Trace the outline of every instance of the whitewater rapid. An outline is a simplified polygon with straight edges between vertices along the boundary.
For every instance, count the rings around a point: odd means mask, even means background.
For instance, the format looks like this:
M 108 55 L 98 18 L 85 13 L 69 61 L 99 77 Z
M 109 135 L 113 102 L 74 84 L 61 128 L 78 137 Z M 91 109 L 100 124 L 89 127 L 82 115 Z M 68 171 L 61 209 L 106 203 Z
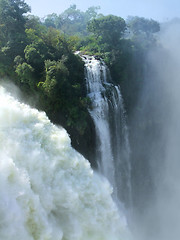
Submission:
M 63 128 L 53 125 L 44 113 L 39 111 L 19 102 L 6 92 L 4 88 L 0 86 L 0 239 L 3 240 L 129 240 L 130 236 L 123 216 L 120 216 L 116 206 L 111 198 L 112 188 L 104 178 L 93 172 L 88 161 L 71 147 L 71 142 L 67 133 Z

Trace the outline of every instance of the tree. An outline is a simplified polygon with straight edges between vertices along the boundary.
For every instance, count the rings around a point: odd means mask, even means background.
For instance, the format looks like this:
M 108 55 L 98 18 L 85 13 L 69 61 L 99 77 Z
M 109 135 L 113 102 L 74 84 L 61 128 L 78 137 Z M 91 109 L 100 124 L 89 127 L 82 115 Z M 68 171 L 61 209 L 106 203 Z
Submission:
M 46 27 L 50 27 L 57 28 L 57 29 L 61 27 L 62 23 L 61 19 L 60 18 L 56 13 L 54 13 L 47 15 L 44 19 L 44 24 Z
M 134 17 L 129 17 L 127 21 L 129 29 L 135 34 L 139 34 L 144 32 L 145 33 L 148 35 L 160 31 L 160 24 L 154 20 L 152 19 L 146 19 L 142 17 L 137 17 L 138 16 Z
M 126 27 L 126 24 L 123 18 L 112 15 L 107 15 L 109 16 L 103 16 L 99 18 L 93 20 L 89 22 L 87 27 L 89 31 L 93 33 L 97 39 L 100 39 L 102 43 L 106 43 L 111 45 L 114 46 L 118 44 L 125 31 Z
M 42 24 L 39 17 L 32 15 L 28 15 L 26 18 L 26 22 L 25 26 L 26 30 L 30 30 L 29 29 L 33 30 L 36 35 L 40 37 L 40 36 L 47 31 L 46 27 L 42 25 Z
M 42 85 L 42 87 L 45 93 L 52 99 L 56 99 L 62 97 L 66 90 L 66 86 L 68 83 L 67 79 L 69 74 L 68 70 L 64 64 L 64 59 L 57 61 L 46 60 L 45 63 L 45 69 L 46 77 L 45 81 Z
M 156 40 L 155 36 L 154 34 L 159 31 L 160 31 L 160 24 L 154 20 L 152 19 L 146 19 L 142 17 L 128 17 L 127 21 L 127 25 L 129 30 L 129 35 L 134 44 L 139 46 L 140 49 L 144 51 L 144 52 L 155 44 Z
M 86 11 L 85 13 L 86 19 L 87 23 L 88 22 L 93 19 L 97 18 L 99 15 L 97 13 L 99 9 L 100 11 L 100 6 L 91 6 L 93 7 L 89 7 Z
M 21 63 L 17 65 L 16 70 L 15 70 L 19 78 L 19 81 L 23 84 L 27 86 L 25 87 L 29 87 L 31 90 L 32 92 L 36 87 L 34 72 L 34 69 L 28 64 L 24 62 L 21 65 Z
M 98 15 L 97 11 L 101 8 L 99 7 L 93 7 L 95 6 L 90 7 L 84 12 L 78 9 L 76 5 L 74 4 L 67 9 L 62 13 L 59 15 L 55 14 L 55 13 L 48 15 L 47 16 L 44 20 L 44 25 L 47 27 L 52 27 L 61 30 L 64 34 L 72 36 L 72 35 L 81 36 L 87 36 L 88 34 L 86 26 L 87 26 L 88 21 L 92 20 L 92 19 L 97 17 Z
M 36 71 L 42 71 L 42 70 L 44 66 L 44 52 L 45 52 L 43 47 L 44 43 L 41 41 L 40 41 L 35 44 L 33 44 L 27 45 L 25 49 L 24 48 L 25 58 L 26 60 L 28 64 L 29 64 L 35 68 L 38 70 Z M 42 50 L 43 48 L 43 52 Z
M 13 61 L 15 56 L 16 56 L 23 53 L 24 48 L 26 39 L 25 28 L 26 18 L 24 14 L 30 11 L 30 7 L 23 1 L 25 0 L 0 0 L 0 50 L 3 54 L 7 56 L 8 55 L 10 61 Z

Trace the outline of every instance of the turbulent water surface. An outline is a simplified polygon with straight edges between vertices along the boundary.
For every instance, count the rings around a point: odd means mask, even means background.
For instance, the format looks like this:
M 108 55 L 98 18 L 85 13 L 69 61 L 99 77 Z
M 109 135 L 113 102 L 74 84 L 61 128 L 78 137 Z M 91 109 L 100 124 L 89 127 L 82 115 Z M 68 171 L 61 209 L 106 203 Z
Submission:
M 45 114 L 17 101 L 6 92 L 4 88 L 0 87 L 0 197 L 0 240 L 91 240 L 126 240 L 130 238 L 124 218 L 120 215 L 111 197 L 111 188 L 107 181 L 92 171 L 90 167 L 89 162 L 85 159 L 71 147 L 70 139 L 65 130 L 54 126 L 48 119 Z

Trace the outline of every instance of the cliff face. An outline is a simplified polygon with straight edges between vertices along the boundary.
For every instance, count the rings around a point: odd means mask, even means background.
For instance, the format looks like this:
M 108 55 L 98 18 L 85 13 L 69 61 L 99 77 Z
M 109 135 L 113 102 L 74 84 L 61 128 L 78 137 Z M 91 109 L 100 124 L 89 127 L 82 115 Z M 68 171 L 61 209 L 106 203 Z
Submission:
M 78 133 L 75 129 L 67 129 L 69 134 L 70 134 L 72 145 L 77 151 L 81 153 L 84 157 L 90 161 L 92 168 L 97 168 L 96 155 L 96 140 L 95 129 L 94 124 L 90 116 L 89 116 L 87 120 L 87 125 L 88 125 L 85 132 L 82 135 Z

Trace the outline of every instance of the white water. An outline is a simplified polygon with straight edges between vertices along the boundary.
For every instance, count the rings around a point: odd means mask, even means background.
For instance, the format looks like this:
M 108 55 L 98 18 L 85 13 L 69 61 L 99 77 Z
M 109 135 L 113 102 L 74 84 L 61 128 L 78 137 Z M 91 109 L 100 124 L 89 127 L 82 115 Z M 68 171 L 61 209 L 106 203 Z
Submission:
M 99 154 L 100 159 L 98 159 L 99 166 L 99 170 L 103 173 L 103 175 L 107 177 L 113 187 L 114 191 L 116 191 L 115 176 L 114 162 L 111 143 L 110 128 L 108 120 L 109 108 L 108 104 L 108 100 L 105 94 L 105 89 L 103 83 L 107 84 L 106 73 L 106 67 L 97 60 L 93 58 L 87 60 L 85 65 L 87 70 L 87 79 L 86 77 L 87 85 L 87 89 L 88 95 L 92 101 L 92 109 L 90 109 L 90 113 L 95 123 L 96 133 L 98 137 L 99 143 Z
M 0 86 L 0 239 L 3 240 L 129 240 L 130 238 L 125 222 L 120 216 L 114 203 L 111 197 L 111 188 L 107 182 L 91 170 L 89 162 L 85 159 L 71 147 L 70 139 L 64 129 L 57 127 L 50 122 L 45 114 L 20 103 L 8 94 Z
M 85 63 L 86 73 L 86 80 L 88 96 L 89 96 L 92 102 L 92 106 L 89 111 L 93 120 L 95 124 L 97 139 L 97 145 L 98 153 L 97 160 L 99 164 L 99 169 L 102 173 L 109 181 L 113 187 L 113 192 L 114 198 L 117 202 L 119 195 L 125 195 L 120 197 L 126 202 L 130 203 L 131 195 L 131 169 L 129 157 L 130 151 L 129 147 L 128 134 L 125 118 L 124 111 L 123 102 L 120 90 L 118 86 L 115 86 L 108 82 L 108 70 L 106 66 L 103 61 L 97 60 L 93 57 L 83 56 L 83 59 Z

